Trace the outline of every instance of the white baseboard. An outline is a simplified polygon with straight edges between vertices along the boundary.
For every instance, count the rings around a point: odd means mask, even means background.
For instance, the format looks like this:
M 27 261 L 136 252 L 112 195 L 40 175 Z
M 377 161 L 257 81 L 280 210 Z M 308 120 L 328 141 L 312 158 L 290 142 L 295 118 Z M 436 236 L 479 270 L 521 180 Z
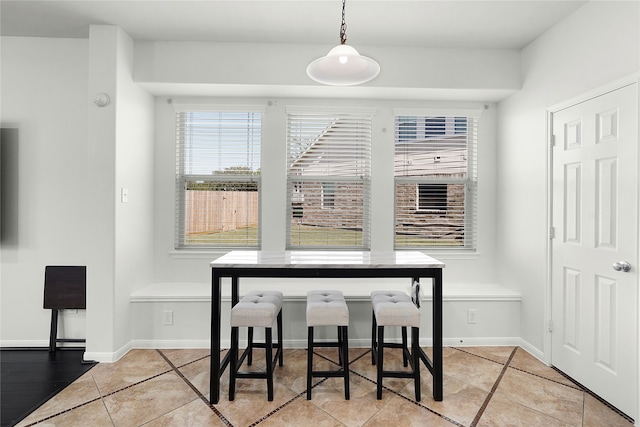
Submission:
M 115 352 L 84 352 L 84 359 L 104 363 L 113 363 L 119 360 L 132 349 L 205 349 L 210 347 L 210 340 L 134 340 L 123 346 Z M 532 355 L 542 361 L 544 360 L 544 353 L 520 337 L 476 337 L 466 338 L 443 338 L 443 345 L 447 347 L 510 346 L 519 346 Z M 0 344 L 1 348 L 47 348 L 49 344 L 47 340 L 2 340 Z M 283 343 L 285 348 L 306 348 L 308 342 L 303 339 L 287 340 Z M 348 342 L 351 348 L 368 348 L 371 344 L 369 339 L 352 339 Z M 428 347 L 432 345 L 432 338 L 425 338 L 420 340 L 420 346 Z M 221 348 L 229 348 L 230 344 L 229 340 L 222 340 Z
M 449 347 L 468 347 L 491 346 L 519 346 L 522 340 L 518 337 L 463 337 L 459 338 L 443 338 L 443 345 Z M 426 344 L 423 344 L 423 340 L 421 340 L 421 345 L 430 346 L 432 345 L 432 339 L 424 340 Z
M 544 352 L 535 347 L 525 340 L 521 338 L 519 338 L 520 342 L 519 346 L 546 365 L 548 365 L 548 363 L 544 361 L 546 358 Z
M 85 352 L 83 359 L 89 361 L 89 360 L 104 363 L 113 363 L 117 361 L 127 354 L 129 350 L 133 349 L 131 341 L 127 343 L 119 349 L 114 352 Z
M 210 348 L 210 340 L 134 340 L 131 344 L 132 348 L 137 349 L 197 349 Z M 222 341 L 221 344 L 221 348 L 228 348 L 230 343 Z
M 540 351 L 519 337 L 475 337 L 473 338 L 445 338 L 442 344 L 446 347 L 466 347 L 497 346 L 518 346 L 540 359 L 542 354 Z M 136 340 L 131 342 L 131 348 L 142 349 L 192 349 L 209 348 L 210 344 L 208 340 Z M 293 340 L 285 340 L 283 344 L 285 348 L 307 348 L 307 340 L 303 339 L 295 339 Z M 369 339 L 349 339 L 349 346 L 352 348 L 366 348 L 370 347 L 371 343 Z M 420 340 L 420 345 L 426 347 L 432 346 L 432 338 L 425 338 Z M 221 345 L 221 349 L 229 348 L 230 344 L 229 340 L 222 340 Z M 390 340 L 393 342 L 399 342 L 399 340 Z M 241 341 L 240 346 L 244 345 Z
M 3 348 L 49 348 L 49 339 L 46 340 L 0 340 L 0 347 Z

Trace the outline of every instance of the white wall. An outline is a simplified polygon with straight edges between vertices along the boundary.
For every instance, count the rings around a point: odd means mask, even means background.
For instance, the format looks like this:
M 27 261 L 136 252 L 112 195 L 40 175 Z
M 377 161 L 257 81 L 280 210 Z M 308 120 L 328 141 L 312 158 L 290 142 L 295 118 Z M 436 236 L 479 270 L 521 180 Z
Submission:
M 542 351 L 549 351 L 544 347 L 545 321 L 545 289 L 547 285 L 547 167 L 546 108 L 617 79 L 640 70 L 640 2 L 591 1 L 525 48 L 522 53 L 523 88 L 519 92 L 498 105 L 499 124 L 497 160 L 498 170 L 498 206 L 497 262 L 500 283 L 520 291 L 523 297 L 521 317 L 521 330 L 523 339 Z
M 366 56 L 369 51 L 382 66 L 378 77 L 365 85 L 349 87 L 332 87 L 312 82 L 304 71 L 312 60 L 327 53 L 327 45 L 255 43 L 180 42 L 176 41 L 147 42 L 138 41 L 136 45 L 136 65 L 133 78 L 151 92 L 160 95 L 182 95 L 315 97 L 330 99 L 337 98 L 436 99 L 478 100 L 485 101 L 499 99 L 520 89 L 519 51 L 515 49 L 451 49 L 375 46 L 358 46 L 359 52 Z
M 88 355 L 107 355 L 107 359 L 128 346 L 133 334 L 129 299 L 132 289 L 151 280 L 153 263 L 153 179 L 154 157 L 153 130 L 153 97 L 137 86 L 132 79 L 133 41 L 116 27 L 103 26 L 92 28 L 92 40 L 2 37 L 2 102 L 1 119 L 3 128 L 17 128 L 18 151 L 2 161 L 17 162 L 10 171 L 14 176 L 3 176 L 3 205 L 10 214 L 3 217 L 3 230 L 12 230 L 1 243 L 1 287 L 0 310 L 2 346 L 48 346 L 50 311 L 42 309 L 44 268 L 48 264 L 87 266 L 87 313 L 64 312 L 60 327 L 60 337 L 87 337 Z M 111 96 L 111 104 L 101 109 L 93 104 L 93 95 L 104 91 Z M 120 190 L 124 185 L 130 189 L 129 204 L 119 204 Z
M 3 176 L 3 189 L 11 188 L 10 194 L 2 194 L 3 210 L 14 211 L 14 215 L 4 216 L 3 231 L 10 231 L 1 242 L 0 299 L 0 332 L 3 346 L 48 346 L 50 311 L 42 309 L 43 299 L 44 267 L 51 264 L 66 265 L 87 265 L 89 249 L 93 242 L 88 214 L 87 195 L 89 191 L 87 160 L 87 124 L 88 42 L 84 40 L 2 37 L 1 42 L 1 127 L 18 129 L 18 150 L 14 159 L 2 159 L 13 164 L 12 176 Z M 84 315 L 66 313 L 60 328 L 61 332 L 84 336 Z
M 90 115 L 89 130 L 90 149 L 88 160 L 91 172 L 91 191 L 88 197 L 90 216 L 96 225 L 94 236 L 96 240 L 90 248 L 90 264 L 93 268 L 88 270 L 87 359 L 106 361 L 116 359 L 128 350 L 132 337 L 132 318 L 129 300 L 131 291 L 149 282 L 152 276 L 153 256 L 153 161 L 154 157 L 153 130 L 153 98 L 133 82 L 133 40 L 119 28 L 111 26 L 92 26 L 90 30 L 90 79 L 88 95 L 92 100 L 96 93 L 108 93 L 112 102 L 105 107 L 89 106 Z M 123 203 L 121 197 L 122 187 L 128 190 L 128 203 Z
M 154 202 L 153 198 L 155 146 L 154 141 L 154 98 L 133 81 L 134 47 L 133 40 L 120 29 L 118 34 L 117 107 L 116 154 L 116 177 L 115 182 L 117 199 L 124 187 L 128 193 L 128 201 L 124 204 L 121 199 L 116 202 L 116 286 L 115 290 L 117 311 L 115 321 L 119 347 L 128 344 L 132 337 L 132 319 L 130 297 L 132 291 L 149 282 L 153 276 L 154 236 L 153 231 Z

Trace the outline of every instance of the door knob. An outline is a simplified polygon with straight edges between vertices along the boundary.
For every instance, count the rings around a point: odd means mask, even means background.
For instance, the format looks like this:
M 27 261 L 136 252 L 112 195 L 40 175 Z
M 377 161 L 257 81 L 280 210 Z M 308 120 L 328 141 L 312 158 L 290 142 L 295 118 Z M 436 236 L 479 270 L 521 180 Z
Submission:
M 617 271 L 627 272 L 630 271 L 631 267 L 631 266 L 628 262 L 624 261 L 618 261 L 620 262 L 615 262 L 613 265 L 613 269 Z

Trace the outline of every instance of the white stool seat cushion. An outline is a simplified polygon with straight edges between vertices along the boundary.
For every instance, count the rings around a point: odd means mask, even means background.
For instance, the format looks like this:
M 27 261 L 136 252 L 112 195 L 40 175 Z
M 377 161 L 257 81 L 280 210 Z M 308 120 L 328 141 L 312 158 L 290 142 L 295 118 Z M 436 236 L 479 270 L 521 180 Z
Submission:
M 343 295 L 341 291 L 333 290 L 322 290 L 318 291 L 309 291 L 307 295 L 307 305 L 306 312 L 307 326 L 348 326 L 349 322 L 349 311 Z
M 411 297 L 407 293 L 400 291 L 390 291 L 385 290 L 381 291 L 371 291 L 371 301 L 373 306 L 377 300 L 385 301 L 389 301 L 402 302 L 411 301 Z
M 387 296 L 381 295 L 377 296 L 375 300 L 372 299 L 373 311 L 376 318 L 376 322 L 378 326 L 393 326 L 420 327 L 420 311 L 406 294 L 407 300 L 399 299 L 395 296 Z
M 282 292 L 276 291 L 251 291 L 244 296 L 231 310 L 231 317 L 230 321 L 231 327 L 265 327 L 269 328 L 273 326 L 282 307 L 283 301 L 283 296 Z

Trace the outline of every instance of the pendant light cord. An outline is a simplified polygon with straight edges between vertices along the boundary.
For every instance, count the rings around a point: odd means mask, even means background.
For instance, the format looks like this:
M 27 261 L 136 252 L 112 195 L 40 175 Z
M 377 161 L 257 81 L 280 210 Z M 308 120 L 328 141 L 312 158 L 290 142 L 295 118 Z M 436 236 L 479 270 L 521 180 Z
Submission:
M 346 0 L 342 0 L 342 20 L 340 30 L 340 41 L 342 45 L 346 44 L 346 29 L 345 12 L 345 8 Z

